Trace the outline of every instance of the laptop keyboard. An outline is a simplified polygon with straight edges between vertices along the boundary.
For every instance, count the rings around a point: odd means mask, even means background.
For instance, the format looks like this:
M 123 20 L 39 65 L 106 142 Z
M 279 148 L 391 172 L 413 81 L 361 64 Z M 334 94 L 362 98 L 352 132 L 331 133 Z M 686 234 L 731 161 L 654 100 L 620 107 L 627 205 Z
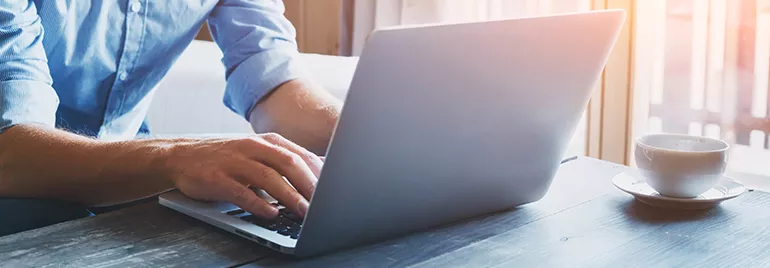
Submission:
M 251 214 L 240 209 L 225 212 L 225 214 L 236 217 L 247 222 L 257 225 L 269 230 L 274 231 L 282 235 L 287 236 L 293 239 L 298 239 L 302 224 L 302 218 L 288 210 L 288 209 L 282 206 L 279 210 L 279 215 L 272 219 L 265 219 Z

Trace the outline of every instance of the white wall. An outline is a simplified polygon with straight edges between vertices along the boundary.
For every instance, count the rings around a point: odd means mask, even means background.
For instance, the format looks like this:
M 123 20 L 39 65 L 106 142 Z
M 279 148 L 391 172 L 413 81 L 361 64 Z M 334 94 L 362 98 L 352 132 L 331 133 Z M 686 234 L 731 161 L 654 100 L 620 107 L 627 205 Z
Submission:
M 194 41 L 181 56 L 161 83 L 148 113 L 149 122 L 153 135 L 169 135 L 219 133 L 250 133 L 251 129 L 248 123 L 223 105 L 222 100 L 225 85 L 224 74 L 224 68 L 220 61 L 222 55 L 215 43 L 204 41 Z M 315 54 L 303 54 L 303 60 L 314 79 L 323 85 L 337 97 L 344 99 L 357 63 L 357 58 L 319 55 Z

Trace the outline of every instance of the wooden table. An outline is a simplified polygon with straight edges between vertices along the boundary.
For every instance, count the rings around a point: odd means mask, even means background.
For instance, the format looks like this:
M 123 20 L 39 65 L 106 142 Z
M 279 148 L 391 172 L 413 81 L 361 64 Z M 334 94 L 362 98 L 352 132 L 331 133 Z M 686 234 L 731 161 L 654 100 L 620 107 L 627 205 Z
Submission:
M 627 168 L 590 158 L 580 158 L 562 165 L 549 193 L 543 200 L 509 211 L 446 226 L 429 231 L 311 259 L 299 260 L 283 256 L 153 203 L 81 220 L 56 225 L 0 238 L 0 267 L 232 267 L 236 266 L 255 267 L 353 267 L 357 266 L 376 267 L 625 267 L 770 267 L 770 194 L 752 190 L 709 211 L 665 211 L 640 204 L 611 186 L 611 177 Z

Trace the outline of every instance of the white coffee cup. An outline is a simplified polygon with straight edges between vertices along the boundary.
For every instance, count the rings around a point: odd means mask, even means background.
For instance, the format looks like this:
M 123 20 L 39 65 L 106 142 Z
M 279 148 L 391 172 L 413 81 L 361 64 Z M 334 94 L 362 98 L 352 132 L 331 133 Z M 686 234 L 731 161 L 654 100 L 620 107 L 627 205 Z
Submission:
M 716 185 L 723 176 L 726 168 L 729 145 L 725 142 L 720 140 L 696 136 L 673 134 L 649 134 L 636 139 L 634 155 L 636 163 L 641 174 L 652 188 L 662 195 L 677 198 L 693 198 L 707 191 Z

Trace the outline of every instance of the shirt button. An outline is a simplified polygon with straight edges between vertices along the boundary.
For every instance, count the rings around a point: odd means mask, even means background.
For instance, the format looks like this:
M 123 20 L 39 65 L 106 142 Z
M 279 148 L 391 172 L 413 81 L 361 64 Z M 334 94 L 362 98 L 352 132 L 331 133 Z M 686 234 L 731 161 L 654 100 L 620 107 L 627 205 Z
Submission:
M 122 72 L 119 74 L 119 78 L 121 81 L 125 81 L 128 77 L 128 76 L 127 72 Z
M 141 3 L 138 1 L 134 1 L 130 4 L 130 8 L 131 12 L 139 12 L 141 9 Z

